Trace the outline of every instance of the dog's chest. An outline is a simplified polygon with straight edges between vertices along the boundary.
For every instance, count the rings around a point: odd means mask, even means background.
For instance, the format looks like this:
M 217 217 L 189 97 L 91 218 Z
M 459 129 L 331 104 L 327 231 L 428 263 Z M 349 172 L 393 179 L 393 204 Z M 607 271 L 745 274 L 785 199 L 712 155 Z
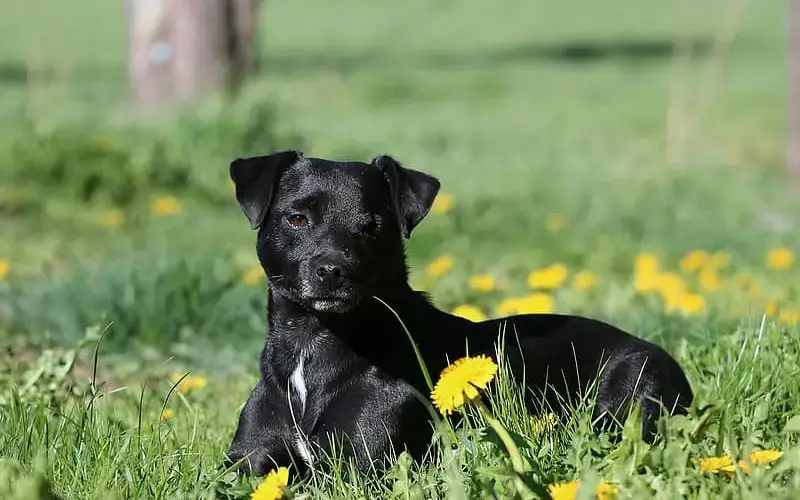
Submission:
M 300 402 L 300 408 L 301 414 L 305 411 L 306 405 L 306 401 L 308 394 L 308 389 L 306 384 L 305 373 L 304 371 L 305 367 L 306 356 L 301 354 L 301 355 L 295 367 L 290 376 L 289 381 L 292 389 Z
M 292 408 L 293 417 L 295 421 L 302 420 L 305 413 L 308 394 L 308 388 L 306 382 L 305 368 L 307 355 L 302 352 L 294 368 L 289 377 L 289 382 L 290 390 L 300 403 L 300 407 L 296 409 L 292 407 L 292 395 L 289 396 L 289 403 Z M 299 426 L 295 424 L 297 430 L 294 444 L 296 450 L 304 461 L 310 466 L 313 462 L 313 455 L 310 449 L 307 437 Z

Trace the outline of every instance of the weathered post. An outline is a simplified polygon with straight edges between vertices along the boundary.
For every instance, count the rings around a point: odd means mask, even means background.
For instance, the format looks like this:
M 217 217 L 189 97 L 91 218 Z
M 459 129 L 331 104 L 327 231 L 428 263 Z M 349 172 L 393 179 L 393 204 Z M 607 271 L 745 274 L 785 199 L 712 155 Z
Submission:
M 257 0 L 128 0 L 129 44 L 129 80 L 132 101 L 139 111 L 147 112 L 195 101 L 208 92 L 237 88 L 254 68 Z

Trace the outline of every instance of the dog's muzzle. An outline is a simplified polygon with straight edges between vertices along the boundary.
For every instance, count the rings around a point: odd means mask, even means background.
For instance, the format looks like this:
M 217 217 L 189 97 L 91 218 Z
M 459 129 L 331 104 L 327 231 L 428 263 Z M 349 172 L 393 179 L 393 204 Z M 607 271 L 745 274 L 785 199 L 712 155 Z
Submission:
M 356 305 L 357 301 L 354 292 L 349 269 L 345 266 L 333 260 L 327 259 L 319 259 L 311 266 L 310 275 L 306 281 L 303 296 L 311 308 L 319 312 L 340 313 L 346 312 Z

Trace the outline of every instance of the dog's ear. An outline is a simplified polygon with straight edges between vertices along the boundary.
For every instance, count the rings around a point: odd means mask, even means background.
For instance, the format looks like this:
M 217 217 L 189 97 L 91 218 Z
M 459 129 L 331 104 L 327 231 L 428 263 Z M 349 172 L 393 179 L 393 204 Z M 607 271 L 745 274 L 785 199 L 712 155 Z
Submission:
M 281 173 L 287 168 L 302 158 L 303 153 L 297 150 L 285 150 L 262 156 L 235 159 L 230 165 L 229 172 L 235 187 L 236 198 L 252 229 L 257 229 L 263 222 L 269 210 Z
M 403 166 L 389 155 L 376 156 L 372 161 L 372 165 L 378 168 L 384 175 L 389 185 L 395 211 L 398 216 L 400 229 L 404 237 L 408 238 L 415 227 L 428 213 L 440 188 L 440 182 L 432 176 Z

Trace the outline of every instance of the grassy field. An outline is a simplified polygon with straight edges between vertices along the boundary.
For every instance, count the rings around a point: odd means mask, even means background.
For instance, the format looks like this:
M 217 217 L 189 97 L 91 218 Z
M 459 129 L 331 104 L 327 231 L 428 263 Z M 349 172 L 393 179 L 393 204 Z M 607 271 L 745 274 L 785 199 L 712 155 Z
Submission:
M 785 84 L 783 3 L 730 0 L 695 2 L 538 0 L 369 2 L 365 0 L 265 2 L 263 40 L 264 68 L 235 101 L 213 98 L 195 109 L 145 125 L 132 120 L 126 105 L 124 3 L 95 0 L 76 2 L 0 0 L 0 439 L 0 498 L 247 498 L 260 481 L 238 478 L 219 467 L 240 407 L 256 379 L 258 351 L 264 340 L 265 282 L 255 260 L 254 237 L 236 205 L 226 175 L 232 157 L 297 146 L 312 156 L 367 160 L 383 152 L 442 179 L 444 194 L 408 243 L 413 284 L 430 292 L 437 306 L 477 317 L 550 310 L 588 315 L 617 324 L 665 346 L 684 366 L 697 397 L 691 414 L 664 422 L 664 439 L 650 448 L 637 439 L 633 421 L 620 446 L 588 432 L 588 409 L 577 407 L 572 422 L 551 427 L 532 420 L 512 404 L 518 392 L 500 373 L 489 396 L 501 401 L 496 418 L 516 438 L 529 494 L 573 498 L 569 491 L 547 487 L 580 479 L 579 498 L 591 498 L 595 484 L 612 484 L 618 498 L 798 498 L 800 491 L 800 263 L 796 263 L 798 203 L 784 185 Z M 291 480 L 285 495 L 300 498 L 510 498 L 517 488 L 508 452 L 473 407 L 464 427 L 438 434 L 429 461 L 413 465 L 402 455 L 388 477 L 343 476 L 344 465 Z M 777 462 L 732 465 L 757 450 L 782 451 Z M 728 467 L 703 460 L 708 457 L 732 457 Z

